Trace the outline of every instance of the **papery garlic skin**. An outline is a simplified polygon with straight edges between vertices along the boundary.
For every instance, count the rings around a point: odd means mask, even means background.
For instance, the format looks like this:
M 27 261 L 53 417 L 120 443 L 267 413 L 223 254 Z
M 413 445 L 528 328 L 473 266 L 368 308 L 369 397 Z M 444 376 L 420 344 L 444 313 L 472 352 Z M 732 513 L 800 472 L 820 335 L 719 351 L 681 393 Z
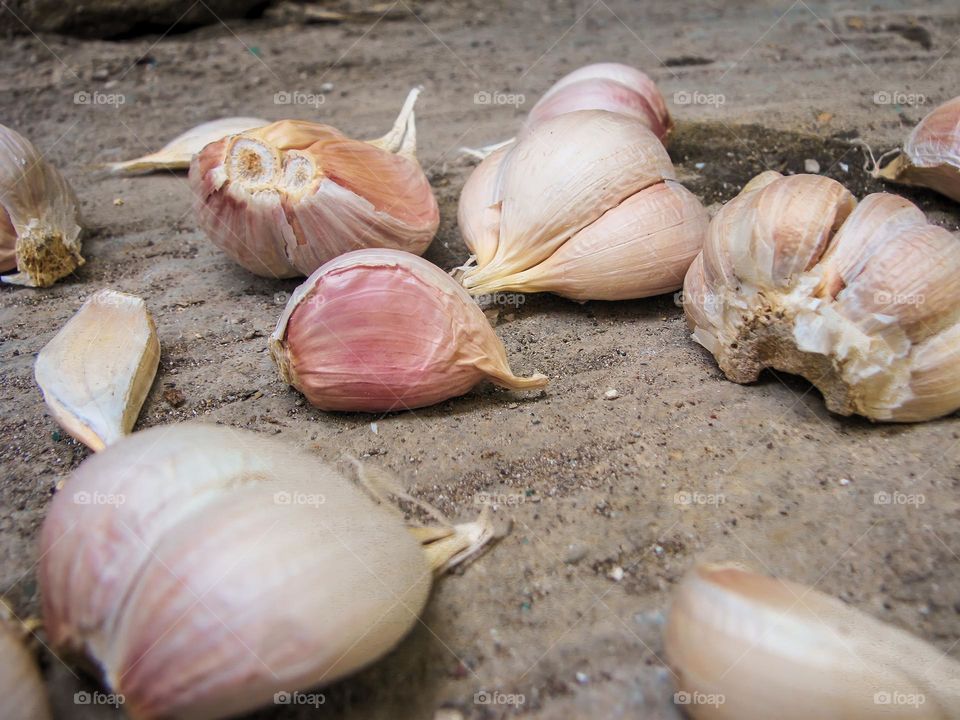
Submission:
M 511 373 L 505 349 L 474 300 L 447 274 L 421 257 L 397 251 L 372 249 L 348 253 L 321 267 L 297 289 L 289 301 L 270 340 L 271 351 L 284 380 L 304 394 L 310 403 L 324 410 L 384 412 L 428 406 L 463 394 L 485 379 L 512 390 L 544 387 L 548 379 L 539 373 L 524 379 Z
M 960 242 L 945 229 L 928 224 L 922 212 L 903 198 L 886 194 L 871 194 L 857 206 L 852 195 L 836 181 L 819 176 L 803 175 L 784 177 L 769 171 L 757 177 L 712 219 L 702 255 L 692 264 L 684 283 L 684 307 L 694 339 L 710 351 L 730 380 L 751 383 L 767 367 L 804 376 L 823 393 L 828 409 L 843 415 L 859 414 L 878 421 L 922 421 L 948 414 L 960 406 L 960 288 L 955 280 L 960 272 Z
M 306 453 L 244 430 L 190 424 L 150 428 L 125 438 L 84 461 L 53 500 L 41 534 L 39 575 L 46 631 L 54 649 L 82 652 L 98 663 L 109 686 L 125 697 L 124 711 L 135 718 L 219 718 L 271 704 L 275 692 L 302 690 L 346 676 L 386 653 L 410 630 L 427 600 L 432 572 L 425 552 L 397 514 L 371 500 L 341 476 Z
M 190 177 L 198 223 L 211 241 L 247 270 L 262 276 L 283 278 L 308 275 L 324 263 L 345 252 L 370 247 L 385 247 L 420 254 L 428 247 L 439 225 L 439 210 L 427 178 L 416 159 L 413 105 L 417 91 L 412 92 L 392 131 L 379 140 L 366 142 L 350 139 L 333 127 L 304 121 L 285 120 L 220 140 L 205 147 L 191 163 Z
M 8 623 L 0 618 L 0 657 L 3 661 L 0 665 L 0 716 L 6 720 L 50 720 L 51 714 L 43 681 L 34 658 Z
M 703 564 L 693 567 L 675 591 L 665 631 L 664 646 L 667 662 L 673 672 L 683 711 L 696 720 L 872 720 L 883 717 L 904 720 L 948 720 L 960 718 L 960 664 L 936 648 L 903 631 L 883 623 L 807 586 L 760 575 L 733 564 Z
M 463 241 L 475 257 L 479 266 L 487 265 L 495 256 L 499 238 L 500 209 L 499 200 L 500 196 L 498 183 L 501 164 L 507 152 L 507 148 L 503 147 L 486 156 L 468 177 L 461 192 L 458 207 L 458 225 Z
M 74 192 L 56 168 L 49 163 L 31 142 L 10 128 L 0 125 L 0 272 L 18 271 L 17 273 L 0 277 L 3 282 L 31 287 L 46 287 L 72 272 L 85 262 L 81 254 L 79 205 Z

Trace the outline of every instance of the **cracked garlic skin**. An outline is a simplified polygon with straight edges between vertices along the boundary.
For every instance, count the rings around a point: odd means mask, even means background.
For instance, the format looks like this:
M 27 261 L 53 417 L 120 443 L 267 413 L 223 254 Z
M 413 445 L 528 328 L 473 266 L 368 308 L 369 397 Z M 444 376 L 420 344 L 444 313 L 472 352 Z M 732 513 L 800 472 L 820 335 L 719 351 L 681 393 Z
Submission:
M 56 168 L 49 163 L 31 142 L 10 128 L 0 125 L 0 273 L 6 273 L 0 279 L 4 282 L 31 287 L 47 287 L 72 272 L 84 262 L 81 252 L 79 206 L 74 192 Z
M 415 156 L 416 137 L 413 107 L 418 91 L 412 91 L 393 128 L 385 137 L 372 141 L 352 140 L 333 127 L 305 121 L 285 120 L 223 139 L 206 146 L 192 161 L 189 177 L 195 196 L 195 208 L 199 226 L 214 244 L 247 270 L 262 276 L 280 278 L 308 275 L 324 263 L 346 252 L 371 247 L 391 248 L 421 254 L 430 243 L 439 225 L 439 211 L 430 184 Z
M 841 184 L 823 176 L 803 175 L 784 177 L 772 171 L 757 176 L 711 220 L 704 250 L 688 271 L 684 286 L 684 309 L 695 340 L 712 353 L 728 378 L 738 383 L 754 382 L 765 367 L 801 375 L 821 390 L 829 410 L 843 415 L 858 414 L 876 421 L 921 421 L 943 416 L 960 408 L 960 258 L 960 241 L 947 230 L 928 223 L 920 209 L 901 197 L 883 193 L 869 195 L 859 204 Z
M 677 685 L 676 704 L 693 720 L 880 720 L 957 720 L 960 716 L 960 664 L 936 647 L 807 586 L 758 574 L 735 564 L 702 563 L 690 570 L 674 592 L 664 634 L 665 657 Z
M 24 645 L 12 623 L 0 617 L 0 656 L 3 660 L 0 664 L 0 716 L 6 720 L 48 720 L 52 718 L 42 677 L 32 654 Z
M 485 379 L 508 389 L 531 389 L 546 386 L 547 378 L 539 373 L 527 378 L 515 376 L 508 365 L 504 346 L 475 302 L 449 275 L 420 257 L 399 251 L 371 249 L 348 253 L 321 267 L 297 289 L 289 301 L 270 340 L 270 348 L 283 380 L 304 394 L 310 403 L 323 410 L 384 412 L 425 407 L 465 393 Z

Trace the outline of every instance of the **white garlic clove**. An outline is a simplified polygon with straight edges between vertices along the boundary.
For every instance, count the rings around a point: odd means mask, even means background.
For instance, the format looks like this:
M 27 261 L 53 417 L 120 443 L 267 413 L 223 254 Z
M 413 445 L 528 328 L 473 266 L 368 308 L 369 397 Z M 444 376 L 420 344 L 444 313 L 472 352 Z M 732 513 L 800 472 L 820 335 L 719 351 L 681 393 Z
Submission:
M 960 96 L 937 107 L 921 120 L 908 137 L 901 152 L 885 168 L 873 170 L 873 175 L 893 182 L 930 188 L 956 201 L 960 201 Z
M 162 170 L 184 170 L 189 168 L 192 158 L 207 145 L 228 136 L 233 135 L 268 124 L 267 120 L 249 117 L 228 117 L 207 122 L 188 130 L 174 138 L 159 150 L 130 160 L 105 164 L 106 169 L 113 174 L 132 175 L 140 175 Z
M 31 142 L 10 128 L 0 125 L 0 272 L 19 271 L 13 274 L 0 277 L 3 282 L 31 287 L 46 287 L 72 272 L 85 261 L 81 255 L 79 206 L 75 194 L 58 170 L 49 163 Z
M 728 379 L 744 383 L 756 380 L 761 370 L 768 367 L 805 376 L 823 393 L 828 409 L 841 414 L 860 414 L 874 420 L 915 421 L 938 417 L 959 408 L 960 388 L 945 389 L 960 378 L 955 366 L 954 328 L 960 320 L 960 290 L 954 280 L 960 272 L 960 242 L 946 230 L 927 223 L 921 211 L 903 199 L 883 194 L 869 196 L 854 209 L 854 198 L 836 182 L 820 176 L 802 175 L 780 178 L 767 174 L 718 211 L 710 225 L 702 256 L 690 267 L 684 285 L 684 306 L 694 338 L 714 355 Z
M 391 248 L 421 254 L 431 242 L 439 224 L 439 210 L 427 178 L 416 159 L 413 105 L 417 90 L 411 93 L 392 131 L 379 140 L 366 142 L 351 139 L 329 126 L 303 121 L 285 120 L 226 138 L 206 146 L 191 164 L 190 181 L 195 193 L 198 223 L 214 244 L 247 269 L 262 276 L 289 277 L 309 274 L 339 254 L 369 247 Z
M 667 181 L 644 189 L 625 200 L 576 234 L 542 262 L 524 271 L 501 278 L 484 286 L 485 292 L 551 292 L 577 301 L 634 299 L 670 292 L 682 287 L 685 273 L 702 248 L 709 220 L 706 210 L 695 196 L 678 183 Z
M 348 253 L 319 268 L 291 297 L 270 340 L 271 351 L 284 381 L 299 389 L 313 405 L 325 410 L 383 412 L 424 407 L 463 394 L 485 379 L 512 390 L 544 387 L 548 379 L 539 373 L 527 378 L 515 376 L 508 365 L 505 349 L 478 306 L 455 280 L 432 264 L 410 253 L 372 249 Z
M 461 192 L 458 207 L 458 225 L 464 242 L 474 256 L 479 266 L 487 265 L 495 257 L 499 237 L 500 211 L 498 181 L 500 168 L 507 151 L 507 147 L 502 147 L 487 155 L 469 176 Z
M 733 564 L 703 564 L 693 567 L 675 591 L 665 631 L 664 645 L 667 662 L 673 671 L 684 711 L 697 720 L 811 720 L 872 720 L 876 718 L 898 718 L 904 720 L 946 720 L 960 717 L 960 665 L 940 650 L 903 631 L 883 623 L 839 601 L 806 586 L 757 574 Z
M 672 164 L 660 141 L 641 123 L 624 115 L 596 110 L 566 113 L 541 124 L 526 137 L 508 148 L 501 167 L 499 185 L 502 198 L 498 245 L 492 261 L 464 273 L 463 284 L 475 294 L 484 293 L 484 286 L 508 275 L 528 269 L 547 258 L 575 234 L 630 196 L 665 179 L 676 179 Z
M 50 720 L 51 714 L 42 678 L 34 658 L 25 646 L 11 623 L 0 617 L 0 655 L 3 659 L 0 669 L 0 716 L 7 720 Z
M 39 353 L 35 365 L 35 376 L 53 418 L 72 436 L 97 452 L 131 431 L 156 374 L 160 355 L 160 347 L 153 321 L 142 298 L 111 290 L 101 290 L 94 294 Z

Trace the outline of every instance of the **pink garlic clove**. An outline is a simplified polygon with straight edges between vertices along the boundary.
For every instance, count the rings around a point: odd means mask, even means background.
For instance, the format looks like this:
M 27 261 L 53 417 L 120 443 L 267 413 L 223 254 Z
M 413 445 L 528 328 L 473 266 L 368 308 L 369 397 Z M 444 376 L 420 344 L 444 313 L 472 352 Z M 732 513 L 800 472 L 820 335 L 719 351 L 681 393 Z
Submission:
M 502 162 L 509 149 L 505 147 L 497 150 L 490 154 L 473 170 L 463 187 L 458 204 L 458 225 L 464 242 L 475 257 L 478 265 L 483 266 L 489 263 L 496 253 L 499 237 L 500 210 L 498 181 Z

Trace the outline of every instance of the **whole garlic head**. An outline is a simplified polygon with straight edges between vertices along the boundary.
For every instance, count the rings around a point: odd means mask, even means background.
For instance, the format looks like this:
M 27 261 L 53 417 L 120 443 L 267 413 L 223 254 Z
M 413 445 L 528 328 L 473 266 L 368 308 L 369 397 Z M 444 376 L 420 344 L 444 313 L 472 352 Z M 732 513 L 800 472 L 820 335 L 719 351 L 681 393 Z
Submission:
M 803 175 L 784 177 L 772 171 L 757 176 L 711 220 L 704 250 L 689 269 L 684 283 L 684 309 L 695 340 L 709 350 L 729 379 L 742 383 L 752 382 L 767 367 L 804 376 L 823 393 L 828 409 L 843 415 L 859 414 L 878 421 L 919 421 L 939 417 L 960 408 L 960 258 L 960 241 L 945 229 L 929 224 L 921 211 L 905 199 L 884 193 L 867 196 L 859 205 L 843 185 L 823 176 Z

